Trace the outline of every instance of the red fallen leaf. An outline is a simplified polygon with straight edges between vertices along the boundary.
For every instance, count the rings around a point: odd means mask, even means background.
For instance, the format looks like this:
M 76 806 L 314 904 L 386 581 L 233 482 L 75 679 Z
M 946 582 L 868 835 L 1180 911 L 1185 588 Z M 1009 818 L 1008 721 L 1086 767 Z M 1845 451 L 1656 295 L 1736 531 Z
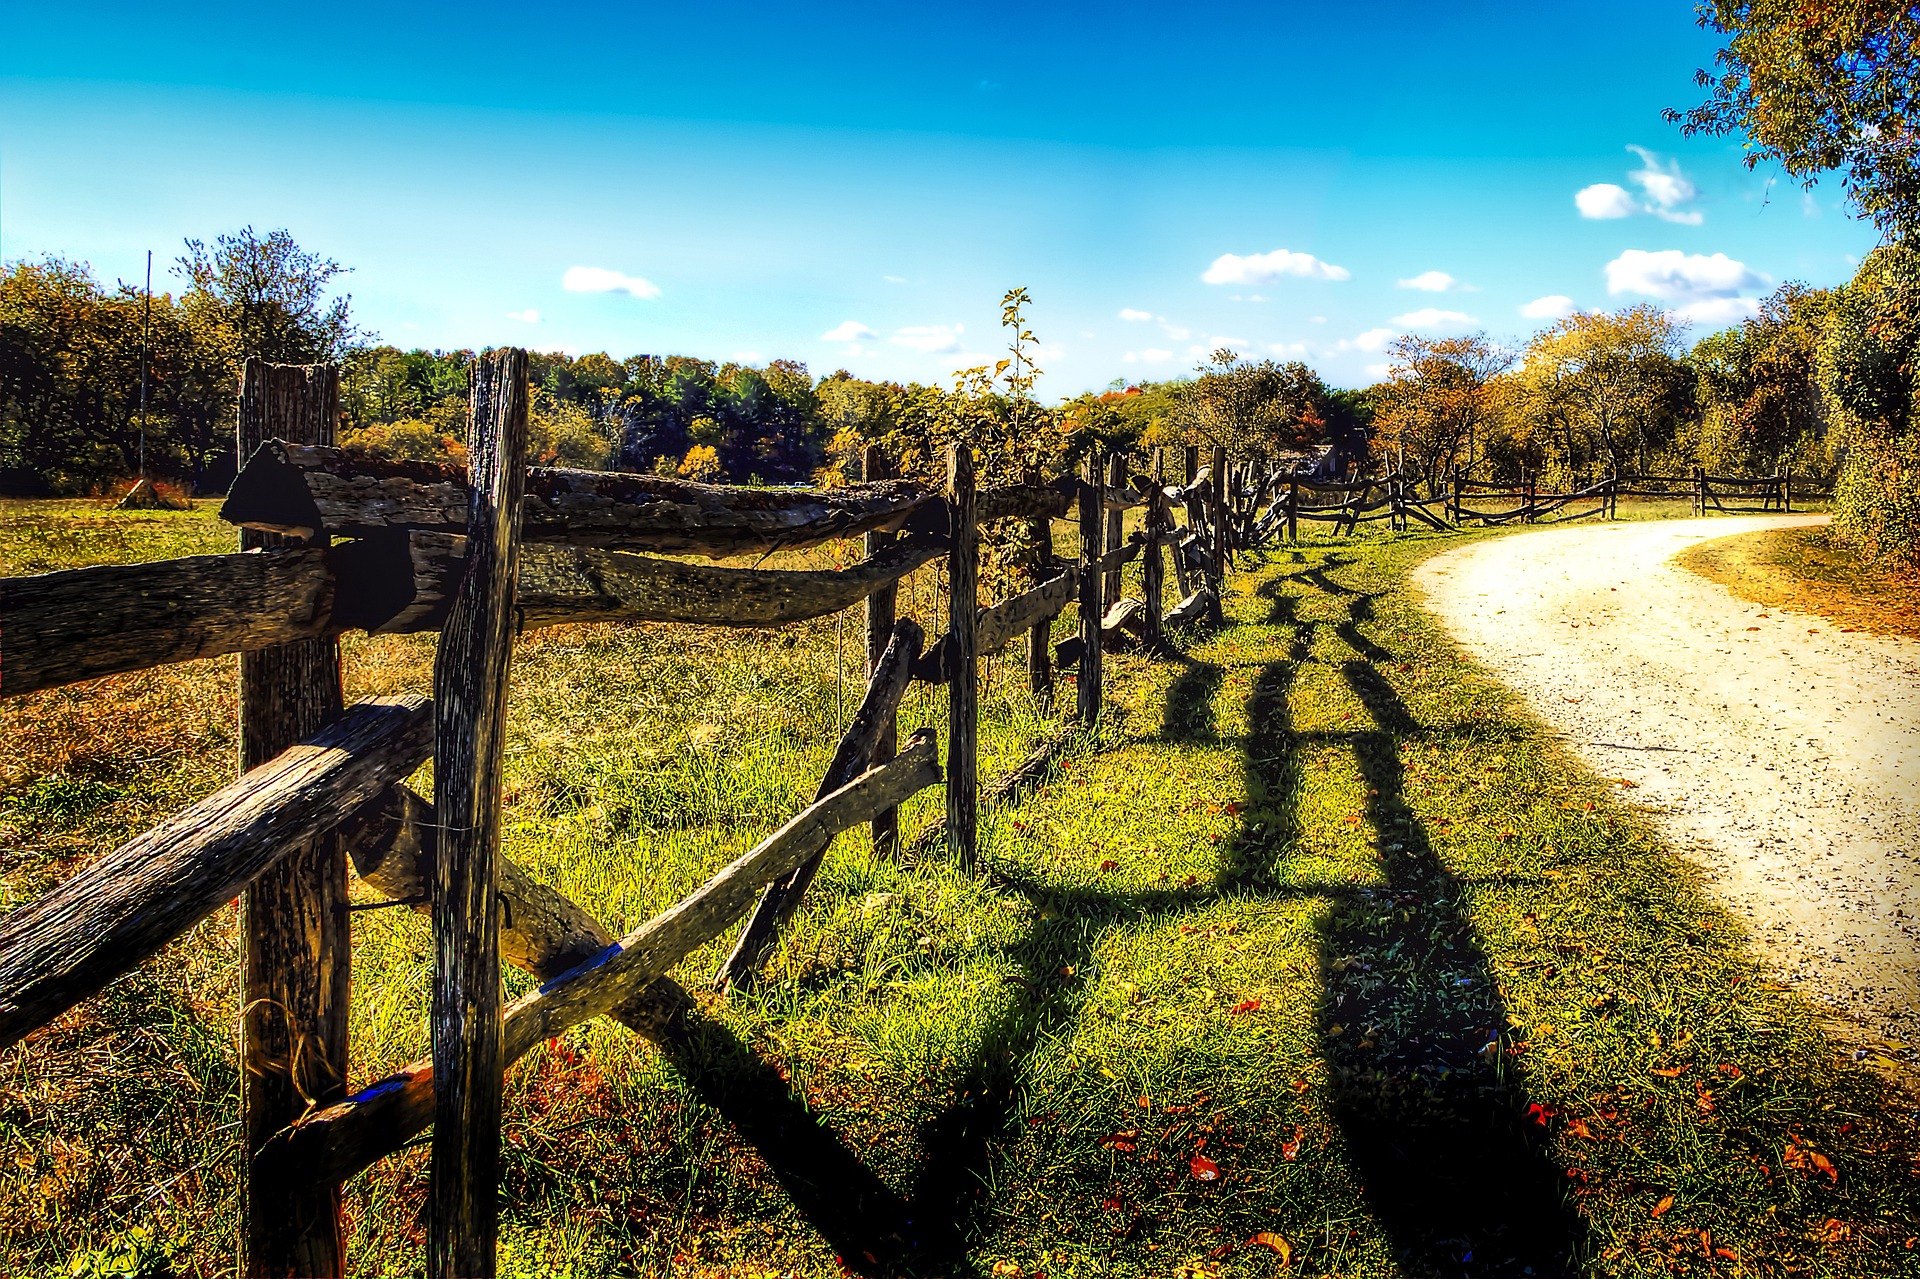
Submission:
M 1120 865 L 1116 860 L 1110 859 L 1105 859 L 1100 863 L 1098 868 L 1100 872 L 1105 873 L 1118 870 Z
M 1190 1172 L 1194 1179 L 1201 1181 L 1214 1181 L 1220 1177 L 1220 1168 L 1214 1161 L 1202 1155 L 1194 1155 L 1189 1162 Z
M 1824 1175 L 1832 1182 L 1837 1183 L 1837 1169 L 1827 1157 L 1812 1148 L 1801 1145 L 1798 1138 L 1791 1138 L 1784 1152 L 1783 1161 L 1786 1166 L 1801 1171 L 1807 1175 Z
M 1734 1080 L 1738 1080 L 1743 1077 L 1743 1072 L 1737 1065 L 1727 1064 L 1721 1064 L 1718 1069 L 1721 1073 Z
M 1295 1126 L 1291 1139 L 1283 1142 L 1281 1149 L 1284 1161 L 1290 1162 L 1295 1160 L 1299 1152 L 1302 1142 L 1303 1130 L 1302 1126 Z
M 1556 1108 L 1536 1103 L 1528 1105 L 1526 1114 L 1529 1121 L 1540 1127 L 1546 1127 L 1549 1121 L 1559 1113 Z
M 1650 1074 L 1662 1078 L 1673 1079 L 1684 1073 L 1687 1067 L 1683 1065 L 1677 1067 L 1651 1069 Z
M 1397 670 L 1403 672 L 1410 671 L 1412 668 L 1410 664 L 1402 663 L 1396 667 Z
M 1182 882 L 1182 887 L 1192 888 L 1196 886 L 1198 882 L 1198 876 L 1190 873 Z
M 1277 1254 L 1281 1259 L 1280 1264 L 1284 1267 L 1290 1263 L 1291 1251 L 1289 1243 L 1279 1234 L 1269 1231 L 1255 1233 L 1248 1241 L 1249 1246 L 1263 1247 Z
M 1566 1124 L 1566 1132 L 1573 1136 L 1589 1140 L 1595 1139 L 1585 1119 L 1577 1118 Z
M 1207 1253 L 1208 1259 L 1215 1260 L 1223 1259 L 1233 1251 L 1235 1246 L 1232 1242 L 1228 1242 L 1218 1246 Z
M 1257 998 L 1243 1001 L 1233 1006 L 1230 1010 L 1231 1014 L 1243 1014 L 1255 1012 L 1261 1009 L 1263 1003 Z
M 1674 1202 L 1674 1196 L 1670 1194 L 1663 1197 L 1650 1211 L 1650 1217 L 1659 1217 L 1671 1208 Z
M 1126 1153 L 1130 1153 L 1136 1150 L 1139 1134 L 1138 1130 L 1122 1130 L 1102 1139 L 1099 1144 L 1103 1147 L 1110 1148 Z
M 1223 810 L 1226 815 L 1238 815 L 1241 811 L 1241 805 L 1237 802 L 1230 802 L 1225 805 Z

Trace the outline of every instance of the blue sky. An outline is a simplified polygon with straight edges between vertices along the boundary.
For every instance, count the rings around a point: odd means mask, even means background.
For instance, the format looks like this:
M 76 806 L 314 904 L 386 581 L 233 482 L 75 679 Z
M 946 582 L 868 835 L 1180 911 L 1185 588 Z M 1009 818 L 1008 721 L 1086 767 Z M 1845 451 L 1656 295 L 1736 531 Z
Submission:
M 1049 395 L 1186 371 L 1212 346 L 1311 362 L 1337 385 L 1372 381 L 1393 333 L 1476 328 L 1517 340 L 1563 310 L 1659 301 L 1708 331 L 1737 317 L 1777 282 L 1839 283 L 1875 241 L 1827 185 L 1808 196 L 1773 172 L 1743 170 L 1738 140 L 1684 141 L 1659 112 L 1697 100 L 1691 74 L 1715 52 L 1686 3 L 1109 6 L 434 5 L 49 5 L 0 0 L 0 256 L 81 258 L 105 280 L 137 280 L 150 247 L 160 288 L 184 237 L 275 226 L 346 266 L 359 322 L 400 346 L 497 346 L 805 361 L 814 371 L 937 382 L 1000 348 L 997 301 L 1009 285 L 1029 287 Z

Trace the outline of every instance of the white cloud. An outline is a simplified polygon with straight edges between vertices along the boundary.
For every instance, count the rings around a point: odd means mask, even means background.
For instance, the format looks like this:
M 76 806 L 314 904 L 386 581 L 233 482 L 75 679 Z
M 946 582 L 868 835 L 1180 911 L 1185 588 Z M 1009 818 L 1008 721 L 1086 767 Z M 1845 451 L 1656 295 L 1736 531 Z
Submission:
M 1216 258 L 1201 278 L 1206 283 L 1218 285 L 1230 284 L 1260 286 L 1277 282 L 1287 277 L 1312 278 L 1340 281 L 1351 279 L 1351 273 L 1345 268 L 1322 261 L 1308 253 L 1277 249 L 1264 254 L 1240 255 L 1229 253 Z
M 603 293 L 622 292 L 638 298 L 649 299 L 660 296 L 661 290 L 649 280 L 600 267 L 574 266 L 565 271 L 561 284 L 565 290 L 574 292 Z
M 1714 327 L 1725 327 L 1757 314 L 1760 309 L 1758 299 L 1737 296 L 1697 300 L 1673 310 L 1674 317 Z
M 540 312 L 536 309 L 529 308 L 522 311 L 515 311 L 506 313 L 506 318 L 529 324 L 537 324 L 541 322 L 542 317 Z
M 1410 278 L 1398 280 L 1398 286 L 1402 288 L 1431 292 L 1445 292 L 1455 290 L 1461 287 L 1459 281 L 1446 272 L 1435 270 L 1428 270 Z
M 1698 210 L 1686 210 L 1679 207 L 1697 196 L 1697 190 L 1683 174 L 1677 158 L 1663 163 L 1658 155 L 1643 147 L 1629 145 L 1628 149 L 1640 157 L 1643 167 L 1630 173 L 1629 178 L 1640 186 L 1646 198 L 1646 211 L 1667 221 L 1689 225 L 1699 225 L 1704 217 Z
M 1602 183 L 1589 186 L 1577 192 L 1574 199 L 1581 216 L 1590 219 L 1615 219 L 1628 217 L 1639 211 L 1639 205 L 1626 189 L 1615 184 Z
M 828 342 L 855 342 L 865 339 L 874 339 L 877 335 L 871 328 L 849 318 L 820 336 L 820 340 Z
M 1475 318 L 1462 312 L 1428 307 L 1394 317 L 1393 324 L 1411 329 L 1430 328 L 1465 327 L 1476 323 Z
M 1305 342 L 1286 342 L 1269 344 L 1268 349 L 1271 354 L 1279 358 L 1289 360 L 1306 360 L 1313 353 Z
M 950 326 L 909 326 L 897 330 L 888 340 L 894 344 L 933 354 L 951 353 L 960 350 L 959 334 L 965 330 L 961 323 Z
M 1523 317 L 1531 319 L 1561 319 L 1578 309 L 1572 299 L 1564 295 L 1547 295 L 1522 305 L 1517 309 Z
M 1377 380 L 1385 380 L 1391 373 L 1391 366 L 1386 363 L 1370 363 L 1363 366 L 1363 371 L 1369 376 Z
M 1174 353 L 1169 350 L 1154 348 L 1148 348 L 1137 352 L 1127 352 L 1122 356 L 1123 362 L 1132 363 L 1160 364 L 1170 361 L 1174 358 Z
M 1154 318 L 1151 312 L 1129 308 L 1122 308 L 1118 313 L 1118 318 L 1124 321 L 1133 322 L 1145 322 Z
M 1158 322 L 1163 332 L 1170 340 L 1183 341 L 1191 336 L 1189 329 L 1183 326 L 1173 324 L 1162 317 L 1158 317 Z
M 1355 349 L 1366 351 L 1379 351 L 1400 334 L 1394 329 L 1386 327 L 1378 327 L 1366 331 L 1351 340 L 1351 346 Z
M 1765 277 L 1721 252 L 1711 255 L 1687 254 L 1680 250 L 1645 251 L 1629 249 L 1606 265 L 1605 272 L 1610 294 L 1635 293 L 1668 301 L 1689 302 L 1709 298 L 1727 298 L 1768 282 Z
M 907 277 L 889 274 L 882 277 L 884 281 L 891 284 L 900 285 L 908 283 Z
M 732 361 L 740 364 L 757 365 L 765 359 L 761 353 L 753 351 L 735 351 L 731 357 Z

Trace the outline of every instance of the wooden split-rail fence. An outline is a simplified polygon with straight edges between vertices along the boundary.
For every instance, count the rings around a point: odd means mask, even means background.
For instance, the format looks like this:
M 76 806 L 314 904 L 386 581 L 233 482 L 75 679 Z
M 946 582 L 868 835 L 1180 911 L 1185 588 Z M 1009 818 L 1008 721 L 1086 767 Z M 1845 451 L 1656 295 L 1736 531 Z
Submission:
M 344 1180 L 432 1129 L 427 1271 L 437 1277 L 494 1274 L 502 1075 L 531 1046 L 601 1014 L 657 1040 L 690 997 L 666 975 L 682 958 L 750 915 L 718 980 L 750 981 L 837 834 L 865 824 L 881 852 L 897 848 L 900 803 L 945 780 L 944 838 L 956 857 L 971 858 L 977 838 L 978 660 L 1024 634 L 1032 692 L 1050 699 L 1056 665 L 1076 671 L 1073 718 L 1085 726 L 1101 716 L 1103 653 L 1120 642 L 1164 647 L 1177 627 L 1218 618 L 1222 571 L 1250 512 L 1218 449 L 1205 469 L 1189 448 L 1180 486 L 1169 486 L 1159 450 L 1146 477 L 1094 454 L 1077 477 L 980 487 L 969 448 L 951 448 L 944 490 L 885 478 L 885 457 L 869 449 L 866 482 L 839 489 L 747 489 L 659 477 L 527 468 L 528 364 L 524 351 L 500 350 L 474 364 L 466 468 L 376 460 L 334 448 L 340 387 L 337 367 L 246 364 L 238 411 L 242 469 L 221 512 L 239 528 L 240 552 L 0 579 L 0 697 L 221 653 L 240 653 L 240 777 L 0 918 L 0 1050 L 9 1047 L 138 965 L 238 895 L 243 943 L 239 1074 L 245 1157 L 240 1269 L 246 1276 L 339 1275 L 345 1266 L 338 1190 Z M 508 670 L 515 634 L 527 627 L 621 619 L 765 627 L 829 615 L 858 604 L 864 606 L 868 686 L 808 806 L 671 908 L 622 938 L 500 854 L 501 777 Z M 377 894 L 432 916 L 431 1056 L 348 1094 L 349 867 Z M 439 633 L 431 692 L 343 704 L 338 637 L 350 630 Z M 980 527 L 1007 520 L 1025 526 L 1026 590 L 982 608 L 978 599 Z M 866 557 L 836 571 L 714 567 L 667 556 L 725 557 L 808 546 L 860 535 Z M 895 612 L 897 583 L 917 569 L 944 561 L 949 584 L 947 630 L 935 640 Z M 949 688 L 945 765 L 929 729 L 895 742 L 896 708 L 914 679 Z M 509 1005 L 502 999 L 501 962 L 521 966 L 544 984 Z M 1052 523 L 1078 508 L 1077 561 L 1054 556 Z M 1079 607 L 1078 633 L 1053 647 L 1049 626 L 1071 601 Z M 431 803 L 403 784 L 429 758 L 436 769 Z M 1143 555 L 1141 598 L 1121 596 L 1121 569 Z M 1169 551 L 1180 602 L 1162 610 Z
M 1483 527 L 1562 522 L 1590 518 L 1616 519 L 1620 498 L 1688 498 L 1692 514 L 1792 512 L 1794 497 L 1824 496 L 1813 482 L 1782 473 L 1763 477 L 1715 476 L 1697 467 L 1685 476 L 1615 474 L 1567 492 L 1541 491 L 1534 476 L 1515 484 L 1474 481 L 1459 474 L 1426 489 L 1414 476 L 1396 471 L 1344 481 L 1317 480 L 1299 471 L 1244 464 L 1232 467 L 1226 504 L 1231 546 L 1253 547 L 1278 539 L 1298 541 L 1300 522 L 1330 523 L 1336 535 L 1353 535 L 1361 524 L 1385 521 L 1397 532 L 1419 525 L 1444 532 L 1478 523 Z

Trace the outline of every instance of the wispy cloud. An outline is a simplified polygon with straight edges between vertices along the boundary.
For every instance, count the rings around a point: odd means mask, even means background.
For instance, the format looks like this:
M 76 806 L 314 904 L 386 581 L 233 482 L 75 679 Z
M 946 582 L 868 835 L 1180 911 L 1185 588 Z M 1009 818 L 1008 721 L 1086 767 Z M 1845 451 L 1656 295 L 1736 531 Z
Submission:
M 575 266 L 569 268 L 562 277 L 562 288 L 571 292 L 596 293 L 625 293 L 641 299 L 651 299 L 661 295 L 660 287 L 641 277 L 628 275 L 602 267 Z
M 1133 322 L 1143 322 L 1150 321 L 1153 317 L 1152 312 L 1130 308 L 1122 308 L 1118 313 L 1118 318 L 1124 321 Z
M 1268 285 L 1289 277 L 1344 281 L 1352 277 L 1346 268 L 1322 261 L 1310 253 L 1290 251 L 1284 248 L 1245 256 L 1229 253 L 1218 256 L 1202 276 L 1203 282 L 1215 285 Z
M 1419 291 L 1434 292 L 1445 292 L 1457 290 L 1462 287 L 1457 279 L 1446 272 L 1437 270 L 1428 270 L 1410 278 L 1397 280 L 1398 287 Z
M 897 330 L 888 340 L 894 344 L 932 354 L 954 353 L 960 349 L 959 335 L 964 331 L 964 324 L 955 324 L 951 326 L 908 326 Z
M 542 318 L 541 312 L 536 309 L 529 308 L 521 311 L 513 311 L 506 313 L 506 318 L 528 324 L 537 324 L 541 322 Z
M 864 339 L 873 339 L 878 335 L 869 327 L 854 320 L 848 319 L 821 335 L 819 340 L 829 342 L 857 342 Z
M 1436 328 L 1458 328 L 1470 326 L 1476 322 L 1475 317 L 1459 311 L 1428 307 L 1413 311 L 1393 318 L 1393 324 L 1409 329 Z
M 1698 190 L 1684 174 L 1677 158 L 1665 158 L 1644 147 L 1630 145 L 1627 149 L 1639 157 L 1642 167 L 1630 171 L 1627 176 L 1640 190 L 1639 198 L 1624 187 L 1613 183 L 1599 183 L 1581 189 L 1573 197 L 1581 216 L 1590 219 L 1618 219 L 1645 213 L 1675 224 L 1700 225 L 1705 217 L 1699 210 L 1684 207 L 1698 196 Z
M 1524 304 L 1517 309 L 1523 317 L 1531 319 L 1561 319 L 1577 310 L 1574 300 L 1564 295 L 1546 295 Z
M 1732 297 L 1703 299 L 1675 308 L 1672 313 L 1678 318 L 1709 326 L 1722 327 L 1733 324 L 1757 314 L 1760 308 L 1758 298 Z

